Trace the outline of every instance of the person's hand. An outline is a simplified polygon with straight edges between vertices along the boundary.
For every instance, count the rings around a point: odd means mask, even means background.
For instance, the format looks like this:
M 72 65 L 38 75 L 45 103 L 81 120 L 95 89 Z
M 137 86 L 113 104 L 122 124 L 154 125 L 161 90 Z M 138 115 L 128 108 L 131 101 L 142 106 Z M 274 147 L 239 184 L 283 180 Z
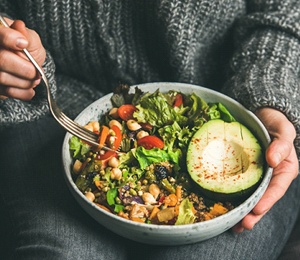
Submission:
M 297 177 L 299 168 L 298 160 L 293 142 L 296 136 L 296 132 L 294 127 L 288 119 L 280 112 L 271 108 L 261 108 L 256 113 L 257 115 L 263 123 L 270 134 L 272 141 L 266 152 L 266 158 L 267 162 L 273 169 L 273 175 L 267 190 L 253 210 L 239 223 L 233 228 L 233 231 L 238 232 L 242 232 L 244 229 L 251 230 L 254 226 L 272 207 L 285 193 L 293 180 Z
M 0 98 L 9 97 L 24 100 L 30 100 L 35 94 L 34 88 L 40 83 L 40 76 L 32 64 L 27 58 L 22 51 L 22 49 L 26 48 L 36 60 L 39 65 L 41 66 L 45 60 L 46 54 L 45 50 L 42 45 L 40 38 L 36 32 L 27 28 L 23 22 L 19 20 L 13 21 L 6 18 L 7 23 L 11 26 L 11 28 L 7 28 L 0 24 Z

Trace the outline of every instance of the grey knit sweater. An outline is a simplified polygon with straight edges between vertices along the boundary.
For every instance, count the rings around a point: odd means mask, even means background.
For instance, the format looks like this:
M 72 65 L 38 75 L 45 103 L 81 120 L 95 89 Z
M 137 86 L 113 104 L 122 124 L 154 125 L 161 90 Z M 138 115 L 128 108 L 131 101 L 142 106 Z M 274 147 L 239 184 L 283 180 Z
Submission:
M 300 116 L 299 66 L 300 52 L 300 0 L 294 0 L 185 0 L 179 1 L 171 0 L 19 0 L 0 0 L 0 11 L 12 17 L 24 20 L 27 26 L 38 32 L 48 52 L 44 66 L 58 103 L 70 116 L 74 116 L 89 103 L 110 91 L 120 83 L 132 84 L 157 81 L 165 81 L 188 82 L 219 90 L 234 98 L 251 110 L 264 106 L 273 107 L 283 112 L 295 126 L 298 134 L 296 145 L 299 152 Z M 0 125 L 5 126 L 18 122 L 34 120 L 48 113 L 47 104 L 41 88 L 37 88 L 38 92 L 35 98 L 29 102 L 8 99 L 0 101 Z

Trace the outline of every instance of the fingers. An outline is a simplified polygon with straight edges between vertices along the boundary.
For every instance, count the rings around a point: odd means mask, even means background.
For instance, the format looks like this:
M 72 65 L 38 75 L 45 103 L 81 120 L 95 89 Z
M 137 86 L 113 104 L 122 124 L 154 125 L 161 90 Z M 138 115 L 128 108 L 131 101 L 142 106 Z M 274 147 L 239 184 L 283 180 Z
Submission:
M 19 32 L 27 38 L 29 37 L 28 30 L 26 27 L 24 22 L 20 20 L 15 20 L 11 25 L 10 27 L 15 30 Z
M 274 168 L 276 167 L 283 161 L 290 156 L 291 153 L 294 148 L 294 144 L 293 143 L 296 136 L 296 132 L 294 127 L 291 123 L 285 116 L 285 115 L 278 111 L 274 109 L 270 108 L 264 108 L 257 111 L 257 115 L 266 127 L 271 136 L 273 140 L 266 152 L 266 159 L 269 165 Z
M 234 229 L 235 232 L 240 232 L 244 230 L 244 229 L 251 230 L 261 219 L 275 204 L 277 201 L 283 197 L 291 183 L 295 179 L 298 174 L 298 164 L 292 162 L 297 162 L 297 157 L 294 149 L 292 155 L 291 153 L 291 158 L 279 165 L 279 168 L 274 169 L 274 176 L 272 179 L 268 188 L 263 196 L 256 206 L 253 209 Z
M 236 233 L 240 233 L 244 231 L 245 229 L 247 230 L 251 230 L 254 226 L 263 216 L 264 215 L 256 215 L 252 212 L 248 213 L 243 220 L 235 225 L 232 229 L 232 231 Z
M 25 48 L 27 48 L 28 44 L 28 41 L 23 33 L 25 33 L 24 32 L 23 28 L 21 32 L 17 30 L 13 30 L 13 28 L 7 28 L 3 26 L 0 26 L 0 47 L 1 45 L 4 47 L 8 49 L 14 50 L 18 50 L 19 51 Z M 25 27 L 24 23 L 23 22 L 23 26 L 18 22 L 16 26 L 21 28 L 24 26 Z M 6 19 L 9 24 L 13 25 L 13 22 L 10 20 Z
M 233 227 L 233 231 L 239 233 L 245 230 L 251 230 L 261 219 L 275 204 L 277 201 L 283 197 L 293 180 L 297 177 L 298 173 L 298 161 L 295 149 L 292 149 L 291 154 L 274 169 L 273 177 L 270 183 L 268 188 L 265 193 L 257 204 L 249 214 L 239 223 Z
M 294 135 L 290 131 L 289 135 L 287 132 L 286 134 L 282 133 L 281 134 L 281 135 L 274 139 L 268 148 L 266 152 L 266 159 L 268 163 L 271 167 L 275 168 L 283 161 L 290 156 L 291 152 L 294 149 L 293 138 L 290 137 Z
M 33 98 L 35 91 L 34 93 L 34 88 L 39 84 L 40 84 L 41 79 L 39 78 L 35 80 L 32 81 L 23 79 L 4 72 L 0 72 L 0 81 L 3 85 L 0 85 L 0 95 L 4 95 L 3 96 L 15 98 L 23 100 L 29 100 Z
M 31 100 L 34 96 L 35 94 L 34 88 L 24 89 L 9 87 L 0 87 L 0 95 L 1 99 L 4 99 L 8 97 L 14 98 L 22 100 L 27 101 Z
M 32 65 L 30 61 L 27 60 L 22 58 L 17 54 L 8 50 L 4 49 L 0 49 L 0 80 L 1 84 L 8 85 L 15 85 L 10 82 L 6 81 L 9 80 L 5 75 L 10 74 L 23 79 L 30 80 L 35 80 L 37 77 L 37 72 L 33 65 Z
M 42 66 L 46 56 L 46 52 L 41 42 L 41 40 L 39 36 L 34 30 L 28 29 L 25 25 L 23 21 L 17 20 L 11 24 L 11 28 L 21 33 L 25 37 L 28 42 L 27 46 L 23 48 L 27 48 L 27 49 L 35 59 L 40 66 Z M 17 39 L 18 41 L 18 45 L 23 44 L 24 47 L 25 45 L 25 41 L 24 43 L 20 40 L 22 39 Z
M 46 52 L 42 45 L 39 37 L 36 32 L 27 28 L 23 22 L 18 20 L 14 21 L 6 19 L 11 28 L 0 26 L 0 95 L 2 100 L 4 96 L 25 100 L 30 100 L 34 95 L 34 89 L 40 82 L 40 76 L 33 65 L 24 54 L 22 51 L 25 47 L 28 50 L 41 67 L 46 57 Z
M 25 60 L 18 55 L 13 52 L 9 51 L 5 49 L 0 49 L 0 95 L 23 100 L 29 100 L 33 98 L 35 92 L 33 88 L 37 86 L 40 82 L 40 78 L 36 71 L 34 67 L 29 61 Z
M 260 215 L 265 214 L 285 193 L 292 182 L 296 178 L 298 174 L 298 161 L 295 149 L 292 149 L 290 155 L 281 162 L 277 167 L 273 169 L 273 176 L 268 188 L 262 198 L 258 203 L 253 210 L 253 214 Z

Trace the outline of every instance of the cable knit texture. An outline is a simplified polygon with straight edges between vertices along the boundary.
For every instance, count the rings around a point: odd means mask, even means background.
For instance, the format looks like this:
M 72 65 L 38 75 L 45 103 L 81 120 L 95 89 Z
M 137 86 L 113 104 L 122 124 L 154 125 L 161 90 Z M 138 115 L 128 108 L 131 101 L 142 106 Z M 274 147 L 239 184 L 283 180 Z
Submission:
M 181 1 L 169 0 L 116 0 L 112 1 L 104 0 L 0 0 L 0 11 L 14 18 L 24 20 L 27 26 L 36 30 L 48 52 L 45 68 L 51 84 L 52 90 L 57 96 L 57 103 L 73 117 L 85 106 L 105 93 L 110 92 L 119 82 L 133 84 L 146 82 L 163 81 L 189 82 L 218 90 L 236 99 L 252 111 L 262 106 L 270 106 L 282 111 L 295 126 L 297 133 L 296 145 L 299 153 L 300 113 L 299 95 L 300 7 L 300 0 L 234 0 L 202 0 L 198 1 L 186 0 Z M 4 126 L 12 123 L 37 119 L 48 112 L 46 101 L 39 87 L 39 92 L 31 102 L 25 102 L 9 99 L 0 101 L 0 124 Z

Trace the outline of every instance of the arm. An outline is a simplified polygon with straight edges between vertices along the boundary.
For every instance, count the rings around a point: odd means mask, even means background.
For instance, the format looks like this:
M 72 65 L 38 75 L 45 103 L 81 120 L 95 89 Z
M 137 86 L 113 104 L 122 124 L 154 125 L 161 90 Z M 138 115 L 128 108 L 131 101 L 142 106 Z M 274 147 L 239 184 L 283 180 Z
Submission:
M 299 25 L 300 15 L 300 2 L 296 0 L 283 1 L 277 0 L 272 2 L 266 1 L 248 1 L 248 14 L 240 19 L 237 25 L 236 42 L 238 47 L 231 64 L 231 77 L 225 87 L 225 92 L 232 96 L 256 113 L 267 128 L 273 140 L 266 153 L 266 161 L 274 168 L 273 177 L 267 191 L 251 213 L 246 216 L 233 230 L 240 232 L 245 228 L 250 230 L 276 202 L 282 197 L 292 181 L 298 174 L 298 160 L 295 149 L 300 152 L 299 138 L 300 134 L 300 107 L 299 103 L 300 97 L 299 73 L 300 49 L 300 29 Z

